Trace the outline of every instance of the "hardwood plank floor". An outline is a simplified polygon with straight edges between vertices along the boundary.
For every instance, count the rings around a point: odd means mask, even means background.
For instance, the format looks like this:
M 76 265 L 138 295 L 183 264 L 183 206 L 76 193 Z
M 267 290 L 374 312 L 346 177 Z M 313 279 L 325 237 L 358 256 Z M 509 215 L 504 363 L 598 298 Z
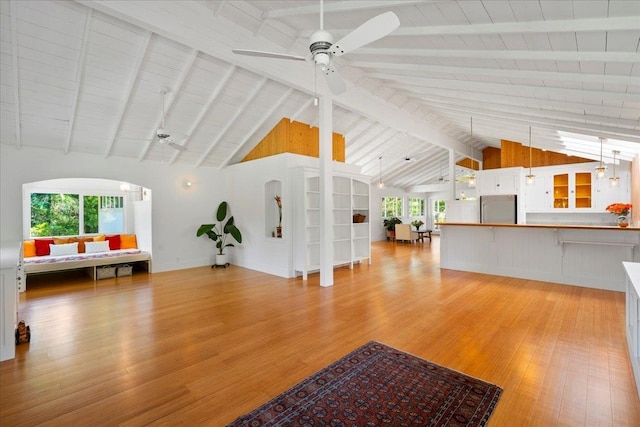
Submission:
M 373 244 L 373 264 L 337 269 L 333 288 L 319 288 L 317 274 L 307 280 L 284 279 L 234 266 L 226 269 L 202 268 L 93 281 L 81 276 L 30 277 L 27 292 L 21 295 L 19 317 L 32 327 L 32 343 L 18 346 L 16 359 L 0 363 L 0 426 L 25 425 L 225 425 L 371 339 L 504 387 L 504 392 L 489 426 L 640 426 L 640 400 L 635 388 L 624 335 L 624 294 L 555 284 L 439 269 L 439 240 L 435 236 L 431 244 L 418 245 L 378 242 Z

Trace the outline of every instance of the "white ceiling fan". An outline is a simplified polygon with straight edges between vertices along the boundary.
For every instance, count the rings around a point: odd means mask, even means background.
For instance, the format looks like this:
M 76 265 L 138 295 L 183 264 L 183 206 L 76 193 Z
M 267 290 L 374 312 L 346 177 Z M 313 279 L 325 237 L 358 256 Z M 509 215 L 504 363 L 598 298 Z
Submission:
M 162 112 L 161 121 L 161 125 L 156 131 L 156 138 L 159 143 L 170 147 L 180 151 L 185 151 L 186 147 L 182 145 L 175 142 L 174 138 L 179 136 L 175 132 L 171 132 L 165 128 L 165 99 L 166 95 L 170 90 L 166 88 L 161 88 L 160 92 L 161 94 Z M 179 134 L 183 139 L 186 138 L 186 135 Z
M 375 41 L 389 34 L 399 27 L 400 23 L 398 18 L 393 12 L 389 11 L 379 15 L 367 21 L 335 43 L 333 43 L 334 38 L 329 32 L 324 30 L 323 1 L 320 0 L 320 29 L 316 31 L 310 36 L 309 43 L 310 54 L 305 57 L 280 53 L 241 49 L 232 49 L 233 53 L 244 55 L 304 61 L 313 60 L 314 64 L 325 74 L 327 84 L 332 93 L 338 95 L 346 91 L 346 85 L 337 72 L 333 63 L 333 57 L 341 56 L 365 45 Z

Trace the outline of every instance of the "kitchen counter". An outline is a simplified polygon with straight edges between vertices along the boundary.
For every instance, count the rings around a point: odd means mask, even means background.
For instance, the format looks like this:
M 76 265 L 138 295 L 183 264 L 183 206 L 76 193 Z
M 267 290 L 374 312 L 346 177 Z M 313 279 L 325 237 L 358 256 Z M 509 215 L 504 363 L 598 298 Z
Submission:
M 542 225 L 455 223 L 441 223 L 440 227 L 441 255 L 441 268 L 536 280 L 623 292 L 625 291 L 625 275 L 622 262 L 640 262 L 640 227 L 598 226 Z
M 464 226 L 487 227 L 504 227 L 527 228 L 559 229 L 577 229 L 600 230 L 637 231 L 640 231 L 640 227 L 630 227 L 608 226 L 573 225 L 536 224 L 510 224 L 472 223 L 457 223 L 448 222 L 444 223 L 439 223 L 440 226 Z

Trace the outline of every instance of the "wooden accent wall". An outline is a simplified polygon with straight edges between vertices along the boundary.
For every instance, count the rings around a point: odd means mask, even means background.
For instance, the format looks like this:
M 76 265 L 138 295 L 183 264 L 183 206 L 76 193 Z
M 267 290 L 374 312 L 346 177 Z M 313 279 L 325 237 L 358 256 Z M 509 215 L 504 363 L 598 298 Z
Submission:
M 456 163 L 456 165 L 470 169 L 475 170 L 479 170 L 479 162 L 470 158 L 466 158 Z
M 529 147 L 517 142 L 505 140 L 501 140 L 501 167 L 503 168 L 520 166 L 525 167 L 529 167 Z M 532 148 L 531 153 L 531 158 L 532 167 L 548 166 L 590 162 L 594 160 L 574 156 L 570 156 L 552 151 L 545 151 L 536 148 Z
M 488 147 L 483 150 L 483 170 L 492 169 L 497 169 L 501 167 L 501 150 L 497 148 L 493 147 Z
M 522 144 L 522 143 L 505 140 L 501 140 L 501 149 L 491 147 L 487 147 L 483 152 L 483 169 L 492 169 L 514 167 L 521 166 L 527 168 L 529 167 L 529 147 Z M 534 167 L 560 165 L 578 163 L 593 162 L 593 160 L 574 156 L 570 156 L 555 152 L 532 148 L 531 153 L 531 166 Z
M 299 154 L 314 157 L 319 157 L 319 127 L 311 127 L 307 124 L 291 120 L 287 118 L 283 118 L 242 160 L 242 162 L 270 156 L 283 153 L 288 153 Z M 334 132 L 332 154 L 333 160 L 341 162 L 345 162 L 345 139 L 343 135 Z

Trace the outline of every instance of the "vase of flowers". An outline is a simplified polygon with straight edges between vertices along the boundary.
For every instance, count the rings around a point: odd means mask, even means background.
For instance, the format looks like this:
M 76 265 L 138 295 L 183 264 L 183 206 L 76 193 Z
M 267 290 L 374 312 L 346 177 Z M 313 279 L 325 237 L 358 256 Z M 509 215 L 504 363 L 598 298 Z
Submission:
M 415 228 L 417 232 L 421 226 L 425 224 L 424 223 L 422 220 L 416 220 L 411 223 Z
M 607 211 L 617 216 L 617 222 L 620 227 L 626 227 L 629 225 L 629 221 L 628 217 L 632 207 L 632 204 L 614 203 L 606 207 Z
M 279 220 L 278 225 L 276 228 L 276 237 L 278 238 L 282 238 L 282 224 L 281 226 L 282 218 L 282 203 L 281 196 L 277 195 L 273 198 L 276 202 L 278 208 L 279 214 Z

